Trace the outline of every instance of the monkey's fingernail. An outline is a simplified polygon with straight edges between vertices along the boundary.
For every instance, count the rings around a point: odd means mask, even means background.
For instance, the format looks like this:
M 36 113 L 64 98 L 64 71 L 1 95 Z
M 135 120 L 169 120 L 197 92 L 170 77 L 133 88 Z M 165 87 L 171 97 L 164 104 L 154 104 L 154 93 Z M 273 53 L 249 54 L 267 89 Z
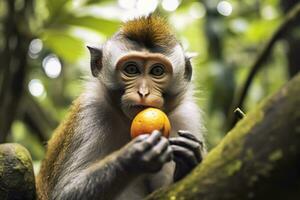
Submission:
M 185 130 L 179 130 L 178 133 L 178 135 L 182 135 L 190 133 L 189 132 Z
M 154 130 L 152 133 L 152 134 L 159 135 L 161 136 L 161 132 L 157 130 Z

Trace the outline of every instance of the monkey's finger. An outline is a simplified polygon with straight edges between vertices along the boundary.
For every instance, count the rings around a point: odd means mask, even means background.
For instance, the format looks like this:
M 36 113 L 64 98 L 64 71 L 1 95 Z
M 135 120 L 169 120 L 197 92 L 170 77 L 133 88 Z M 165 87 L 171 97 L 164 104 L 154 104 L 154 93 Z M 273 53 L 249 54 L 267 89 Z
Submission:
M 202 158 L 200 150 L 200 146 L 201 147 L 199 143 L 187 138 L 183 137 L 173 137 L 175 138 L 170 138 L 169 141 L 171 145 L 176 145 L 184 147 L 190 149 L 194 154 L 198 162 L 201 162 Z
M 129 146 L 134 145 L 134 149 L 136 150 L 136 153 L 142 153 L 151 148 L 151 145 L 148 143 L 142 142 L 145 141 L 149 136 L 149 134 L 142 134 L 144 135 L 140 135 L 132 140 L 128 145 Z
M 157 154 L 159 155 L 160 154 L 166 150 L 169 145 L 169 142 L 165 137 L 161 137 L 161 138 L 157 144 L 155 144 L 155 146 L 149 151 L 152 151 Z
M 169 145 L 168 147 L 159 158 L 159 159 L 161 163 L 165 163 L 171 161 L 173 158 L 173 152 L 171 147 Z
M 199 143 L 187 138 L 181 137 L 172 137 L 174 138 L 169 138 L 169 140 L 170 144 L 174 144 L 186 147 L 190 149 L 196 149 L 200 148 L 200 144 Z
M 141 136 L 140 138 L 140 142 L 136 144 L 136 148 L 137 152 L 142 153 L 147 151 L 153 147 L 160 139 L 161 137 L 161 133 L 158 131 L 153 131 L 151 135 L 147 134 L 146 136 Z
M 161 133 L 160 131 L 154 130 L 151 134 L 147 139 L 145 139 L 143 143 L 149 144 L 151 146 L 155 145 L 160 139 L 162 134 Z
M 167 138 L 163 137 L 161 137 L 159 141 L 156 143 L 152 149 L 152 151 L 160 153 L 164 151 L 169 145 L 169 142 Z
M 165 138 L 161 138 L 156 145 L 152 148 L 148 150 L 149 151 L 145 153 L 144 158 L 147 161 L 149 161 L 157 158 L 162 155 L 169 145 L 168 140 Z
M 189 150 L 186 148 L 176 145 L 171 145 L 173 151 L 174 157 L 174 159 L 179 157 L 179 158 L 184 160 L 186 164 L 190 166 L 191 167 L 195 167 L 198 163 L 198 162 L 193 152 Z
M 174 157 L 174 160 L 176 164 L 174 175 L 174 180 L 175 182 L 181 179 L 190 172 L 192 168 L 186 164 L 186 162 L 182 159 L 178 157 Z
M 177 166 L 176 167 L 176 168 L 181 170 L 182 171 L 190 171 L 190 167 L 191 168 L 185 161 L 185 160 L 180 157 L 176 156 L 178 157 L 174 156 L 173 159 L 175 162 Z
M 178 135 L 192 140 L 199 143 L 201 145 L 203 145 L 203 142 L 201 141 L 194 135 L 189 131 L 185 130 L 179 130 L 178 133 Z
M 134 142 L 140 142 L 144 140 L 148 137 L 149 137 L 149 134 L 143 134 L 141 135 L 140 135 L 133 139 Z

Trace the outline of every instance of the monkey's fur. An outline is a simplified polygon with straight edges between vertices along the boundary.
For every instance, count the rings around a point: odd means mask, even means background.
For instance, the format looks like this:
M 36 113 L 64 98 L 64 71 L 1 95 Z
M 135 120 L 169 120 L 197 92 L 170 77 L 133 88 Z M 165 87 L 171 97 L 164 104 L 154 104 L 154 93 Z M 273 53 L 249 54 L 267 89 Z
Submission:
M 84 91 L 74 102 L 66 119 L 57 129 L 48 143 L 46 156 L 43 162 L 37 180 L 38 199 L 101 199 L 105 200 L 114 199 L 140 199 L 158 188 L 169 184 L 182 178 L 188 173 L 200 162 L 205 151 L 202 134 L 202 124 L 200 116 L 200 111 L 194 101 L 191 82 L 190 82 L 192 70 L 189 58 L 185 56 L 183 49 L 168 25 L 162 18 L 150 15 L 132 20 L 125 23 L 118 32 L 99 49 L 90 47 L 91 57 L 91 68 L 93 76 L 88 82 Z M 170 139 L 163 138 L 158 131 L 149 135 L 143 135 L 132 140 L 129 133 L 132 116 L 126 112 L 131 105 L 124 105 L 124 96 L 128 90 L 116 75 L 116 64 L 119 59 L 130 52 L 136 52 L 140 55 L 156 57 L 156 55 L 163 56 L 171 63 L 173 70 L 166 84 L 157 96 L 162 104 L 160 108 L 166 112 L 171 122 L 172 130 Z

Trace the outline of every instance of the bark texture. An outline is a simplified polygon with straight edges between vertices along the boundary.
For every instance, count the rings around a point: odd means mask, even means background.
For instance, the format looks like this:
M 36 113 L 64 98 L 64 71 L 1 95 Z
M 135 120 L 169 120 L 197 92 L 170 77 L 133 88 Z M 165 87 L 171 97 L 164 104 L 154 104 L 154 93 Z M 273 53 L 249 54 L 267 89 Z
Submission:
M 0 147 L 0 199 L 7 200 L 32 200 L 36 198 L 35 189 L 35 181 L 31 157 L 28 151 L 22 146 L 18 144 L 10 143 L 5 144 L 1 144 Z
M 266 100 L 239 122 L 225 137 L 220 144 L 211 151 L 204 160 L 191 174 L 181 181 L 168 188 L 165 188 L 150 195 L 146 200 L 215 200 L 226 199 L 230 200 L 253 199 L 300 199 L 300 110 L 300 74 L 299 74 L 276 94 Z

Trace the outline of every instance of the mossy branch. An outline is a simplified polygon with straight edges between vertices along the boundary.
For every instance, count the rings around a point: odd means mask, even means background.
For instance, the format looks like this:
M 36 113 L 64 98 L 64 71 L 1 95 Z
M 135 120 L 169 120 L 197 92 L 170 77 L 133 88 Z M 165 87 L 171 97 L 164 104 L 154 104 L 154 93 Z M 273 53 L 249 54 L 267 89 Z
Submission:
M 189 200 L 213 200 L 226 199 L 230 200 L 241 199 L 300 199 L 300 159 L 300 113 L 299 109 L 300 101 L 300 73 L 275 95 L 265 101 L 254 110 L 246 115 L 225 137 L 220 144 L 211 151 L 200 165 L 188 176 L 181 181 L 167 188 L 158 191 L 147 197 L 147 200 L 176 200 L 180 199 Z
M 33 171 L 32 160 L 30 155 L 26 148 L 18 144 L 14 143 L 8 143 L 4 144 L 0 144 L 0 199 L 27 200 L 32 200 L 36 199 L 35 183 L 35 179 Z

